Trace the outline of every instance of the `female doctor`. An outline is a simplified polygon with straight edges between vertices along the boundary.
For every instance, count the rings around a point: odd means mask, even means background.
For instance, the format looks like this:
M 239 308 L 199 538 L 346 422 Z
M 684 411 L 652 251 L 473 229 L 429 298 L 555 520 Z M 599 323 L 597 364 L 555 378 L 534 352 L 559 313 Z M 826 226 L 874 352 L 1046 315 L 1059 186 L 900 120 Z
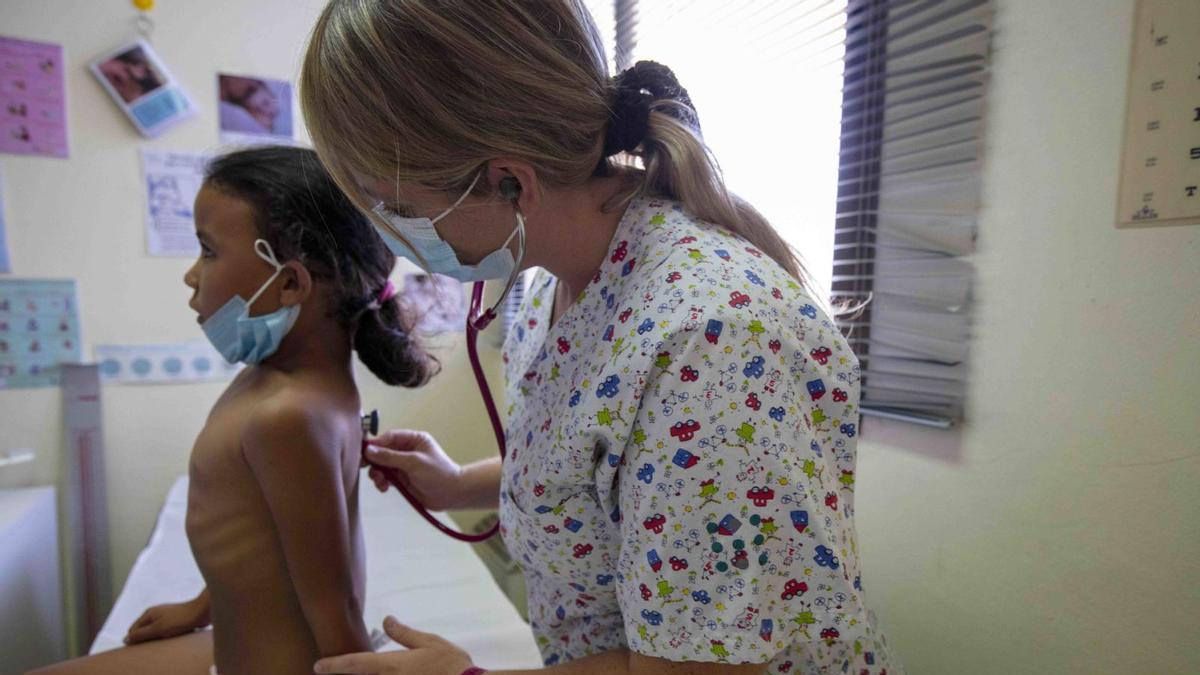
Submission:
M 797 257 L 759 213 L 725 189 L 686 93 L 666 67 L 646 61 L 610 79 L 597 30 L 580 1 L 506 0 L 449 3 L 430 0 L 333 0 L 316 25 L 303 67 L 301 104 L 316 147 L 327 167 L 396 253 L 456 279 L 510 281 L 523 268 L 540 268 L 503 350 L 507 381 L 507 456 L 459 467 L 426 432 L 396 429 L 375 439 L 368 460 L 396 471 L 401 482 L 431 509 L 499 508 L 502 537 L 526 576 L 531 625 L 549 673 L 899 673 L 865 603 L 853 519 L 860 374 L 856 358 L 809 289 Z M 389 620 L 384 629 L 408 650 L 334 657 L 317 662 L 316 672 L 456 675 L 482 672 L 468 654 L 441 638 Z M 743 92 L 752 124 L 752 92 Z M 380 490 L 388 483 L 373 469 Z

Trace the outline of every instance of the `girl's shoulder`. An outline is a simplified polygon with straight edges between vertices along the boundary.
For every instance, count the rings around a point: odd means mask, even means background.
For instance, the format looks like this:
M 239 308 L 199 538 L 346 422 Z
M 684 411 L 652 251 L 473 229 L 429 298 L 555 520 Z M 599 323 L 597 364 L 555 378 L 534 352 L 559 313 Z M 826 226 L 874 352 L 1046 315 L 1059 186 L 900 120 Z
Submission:
M 345 391 L 339 386 L 324 386 L 309 376 L 278 375 L 279 380 L 250 398 L 245 404 L 251 406 L 243 433 L 243 448 L 248 452 L 301 452 L 307 448 L 309 452 L 340 454 L 348 441 L 360 432 L 357 394 L 352 388 Z

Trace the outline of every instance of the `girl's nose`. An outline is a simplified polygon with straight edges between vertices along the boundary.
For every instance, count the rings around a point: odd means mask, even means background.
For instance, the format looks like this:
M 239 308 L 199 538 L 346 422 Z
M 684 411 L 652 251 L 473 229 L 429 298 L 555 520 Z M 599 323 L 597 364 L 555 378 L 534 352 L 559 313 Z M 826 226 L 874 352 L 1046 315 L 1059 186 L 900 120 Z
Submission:
M 183 280 L 185 285 L 195 290 L 198 286 L 196 269 L 198 262 L 196 262 L 185 273 Z

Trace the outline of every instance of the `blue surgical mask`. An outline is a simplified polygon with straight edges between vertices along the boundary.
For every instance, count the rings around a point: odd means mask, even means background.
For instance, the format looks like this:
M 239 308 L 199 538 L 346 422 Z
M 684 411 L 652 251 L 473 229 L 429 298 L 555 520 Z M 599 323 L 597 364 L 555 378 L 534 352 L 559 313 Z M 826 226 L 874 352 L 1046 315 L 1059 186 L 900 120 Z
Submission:
M 270 313 L 253 317 L 249 316 L 249 309 L 285 268 L 275 256 L 268 242 L 260 238 L 254 242 L 255 253 L 276 270 L 248 301 L 236 294 L 216 312 L 202 323 L 202 330 L 215 349 L 230 363 L 258 364 L 275 352 L 298 318 L 300 306 L 284 307 Z
M 501 247 L 484 257 L 479 263 L 472 265 L 462 264 L 453 248 L 438 234 L 435 225 L 463 202 L 480 179 L 481 171 L 467 189 L 452 206 L 433 218 L 400 216 L 389 209 L 382 203 L 377 204 L 372 211 L 387 222 L 409 242 L 409 246 L 387 229 L 376 226 L 377 231 L 394 254 L 408 259 L 429 272 L 441 274 L 466 282 L 500 279 L 511 280 L 517 271 L 517 265 L 524 255 L 525 234 L 523 218 L 517 212 L 517 225 Z M 518 238 L 518 256 L 515 260 L 509 247 L 514 237 Z

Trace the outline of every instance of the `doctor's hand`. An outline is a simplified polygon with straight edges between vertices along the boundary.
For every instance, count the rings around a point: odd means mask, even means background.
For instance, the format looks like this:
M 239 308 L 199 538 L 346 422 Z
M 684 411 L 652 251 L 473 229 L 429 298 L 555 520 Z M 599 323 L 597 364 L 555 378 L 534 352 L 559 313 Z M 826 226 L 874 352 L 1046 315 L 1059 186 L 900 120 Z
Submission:
M 321 659 L 314 666 L 314 673 L 331 673 L 349 675 L 371 674 L 386 675 L 459 675 L 473 665 L 469 656 L 455 645 L 438 636 L 413 629 L 400 623 L 390 616 L 385 619 L 383 626 L 388 636 L 407 649 L 406 650 L 378 653 L 370 652 L 351 654 Z
M 398 429 L 388 431 L 373 439 L 369 439 L 367 458 L 371 463 L 393 469 L 406 489 L 431 511 L 438 511 L 460 507 L 466 500 L 463 468 L 448 456 L 429 433 L 421 431 Z M 389 484 L 382 471 L 375 467 L 370 467 L 369 476 L 381 492 L 386 492 Z
M 124 640 L 127 645 L 178 636 L 206 626 L 210 623 L 207 594 L 203 593 L 200 597 L 187 602 L 158 605 L 147 609 L 131 626 Z

